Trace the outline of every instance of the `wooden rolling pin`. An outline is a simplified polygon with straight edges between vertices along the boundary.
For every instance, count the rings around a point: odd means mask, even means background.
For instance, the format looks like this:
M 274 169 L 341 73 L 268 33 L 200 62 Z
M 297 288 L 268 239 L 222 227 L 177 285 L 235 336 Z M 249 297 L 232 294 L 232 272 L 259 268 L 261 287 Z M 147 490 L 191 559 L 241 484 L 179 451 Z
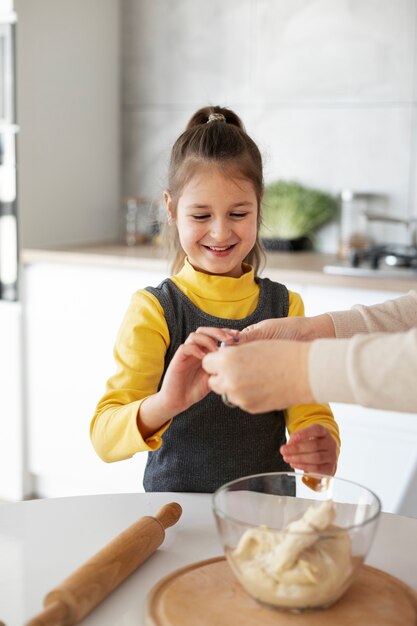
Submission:
M 148 516 L 141 518 L 121 533 L 68 577 L 56 588 L 47 594 L 44 600 L 44 610 L 39 615 L 28 622 L 26 626 L 71 626 L 78 623 L 102 601 L 161 545 L 165 536 L 165 529 L 175 524 L 181 516 L 182 510 L 180 505 L 174 502 L 161 508 L 156 517 Z

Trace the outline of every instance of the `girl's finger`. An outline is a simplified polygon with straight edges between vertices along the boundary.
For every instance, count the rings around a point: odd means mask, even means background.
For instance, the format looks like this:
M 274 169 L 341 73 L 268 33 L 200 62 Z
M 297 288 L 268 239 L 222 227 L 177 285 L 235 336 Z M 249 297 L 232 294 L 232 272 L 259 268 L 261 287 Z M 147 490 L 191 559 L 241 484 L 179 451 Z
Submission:
M 209 336 L 205 334 L 198 334 L 195 332 L 189 335 L 183 345 L 200 345 L 198 346 L 203 347 L 208 351 L 213 352 L 218 349 L 218 343 L 216 339 Z
M 198 359 L 202 360 L 207 353 L 208 352 L 195 344 L 183 344 L 179 349 L 181 358 L 185 358 L 188 357 L 193 356 Z
M 314 464 L 316 465 L 330 462 L 330 460 L 334 458 L 334 454 L 329 451 L 320 451 L 306 454 L 294 455 L 290 455 L 284 454 L 283 457 L 285 461 L 290 463 L 291 465 L 299 463 Z
M 330 434 L 327 428 L 320 424 L 314 424 L 312 425 L 298 430 L 292 434 L 290 438 L 289 443 L 300 443 L 301 441 L 310 440 L 314 438 L 326 438 Z
M 307 473 L 315 473 L 329 475 L 333 475 L 335 466 L 333 463 L 319 464 L 294 464 L 294 465 L 290 463 L 291 467 L 295 469 L 303 471 Z
M 309 453 L 317 451 L 324 451 L 329 449 L 327 438 L 312 438 L 301 442 L 297 444 L 290 442 L 280 447 L 281 454 L 291 455 L 296 454 L 300 454 Z
M 224 329 L 213 327 L 198 327 L 195 333 L 208 336 L 214 339 L 219 342 L 232 343 L 239 341 L 239 331 L 232 329 Z
M 217 376 L 222 369 L 223 354 L 219 351 L 217 352 L 208 354 L 204 357 L 202 365 L 204 370 L 210 375 Z
M 219 376 L 215 375 L 210 375 L 208 379 L 208 385 L 212 391 L 213 391 L 219 395 L 220 395 L 224 394 L 226 390 L 225 387 L 224 382 Z

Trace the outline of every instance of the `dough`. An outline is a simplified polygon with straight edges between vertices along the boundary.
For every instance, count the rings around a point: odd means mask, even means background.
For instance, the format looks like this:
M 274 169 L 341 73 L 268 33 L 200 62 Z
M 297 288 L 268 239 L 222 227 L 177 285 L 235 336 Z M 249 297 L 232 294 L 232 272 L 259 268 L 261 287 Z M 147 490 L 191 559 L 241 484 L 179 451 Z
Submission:
M 273 531 L 264 526 L 247 530 L 243 535 L 236 549 L 227 554 L 237 576 L 249 594 L 266 603 L 282 607 L 297 608 L 310 608 L 329 605 L 338 599 L 349 585 L 352 571 L 351 545 L 348 533 L 331 525 L 335 516 L 334 504 L 330 499 L 320 504 L 309 507 L 301 518 L 291 523 L 282 531 Z M 323 533 L 326 528 L 330 530 L 329 534 Z

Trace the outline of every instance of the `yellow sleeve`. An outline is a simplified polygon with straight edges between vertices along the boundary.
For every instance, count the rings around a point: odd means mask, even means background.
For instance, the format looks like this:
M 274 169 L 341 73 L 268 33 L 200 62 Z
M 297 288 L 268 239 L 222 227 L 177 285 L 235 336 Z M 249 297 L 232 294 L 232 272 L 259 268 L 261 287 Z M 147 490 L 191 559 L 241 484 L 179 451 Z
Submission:
M 313 424 L 318 423 L 322 425 L 328 429 L 335 440 L 337 444 L 339 453 L 341 444 L 340 439 L 339 429 L 332 412 L 328 404 L 312 404 L 310 405 L 296 405 L 286 410 L 286 426 L 289 434 Z M 304 304 L 300 295 L 294 292 L 289 291 L 289 311 L 288 316 L 304 316 Z
M 305 312 L 304 311 L 304 304 L 302 299 L 299 294 L 294 292 L 288 291 L 289 297 L 289 306 L 288 317 L 293 316 L 304 316 Z
M 303 405 L 295 405 L 285 411 L 286 419 L 286 427 L 290 435 L 294 432 L 302 429 L 313 424 L 321 424 L 329 430 L 336 442 L 339 454 L 341 445 L 340 438 L 339 429 L 329 405 L 325 404 L 313 404 Z
M 162 306 L 154 296 L 144 289 L 134 294 L 119 330 L 114 350 L 114 355 L 118 371 L 107 381 L 105 393 L 98 404 L 90 426 L 90 436 L 96 452 L 104 461 L 109 462 L 130 458 L 137 452 L 158 449 L 162 443 L 161 436 L 169 425 L 169 421 L 150 437 L 144 440 L 137 426 L 137 416 L 144 399 L 157 392 L 159 383 L 163 372 L 165 355 L 169 345 L 170 338 Z

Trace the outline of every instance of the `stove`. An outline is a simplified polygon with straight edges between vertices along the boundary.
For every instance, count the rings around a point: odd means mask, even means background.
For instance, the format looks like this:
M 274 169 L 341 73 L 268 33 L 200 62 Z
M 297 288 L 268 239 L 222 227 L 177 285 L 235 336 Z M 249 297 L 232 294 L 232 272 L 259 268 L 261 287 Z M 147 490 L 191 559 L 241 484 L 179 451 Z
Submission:
M 351 256 L 350 263 L 352 267 L 359 267 L 364 264 L 369 264 L 370 269 L 376 270 L 383 266 L 394 267 L 400 267 L 413 268 L 417 270 L 417 249 L 413 246 L 409 246 L 398 244 L 385 244 L 383 245 L 375 245 L 361 251 L 356 249 Z
M 331 274 L 363 276 L 373 276 L 382 278 L 387 277 L 392 278 L 396 277 L 401 278 L 417 278 L 417 249 L 414 245 L 391 244 L 382 244 L 380 245 L 374 245 L 362 250 L 356 250 L 352 252 L 350 259 L 343 263 L 335 265 L 328 265 L 323 268 L 323 272 Z

